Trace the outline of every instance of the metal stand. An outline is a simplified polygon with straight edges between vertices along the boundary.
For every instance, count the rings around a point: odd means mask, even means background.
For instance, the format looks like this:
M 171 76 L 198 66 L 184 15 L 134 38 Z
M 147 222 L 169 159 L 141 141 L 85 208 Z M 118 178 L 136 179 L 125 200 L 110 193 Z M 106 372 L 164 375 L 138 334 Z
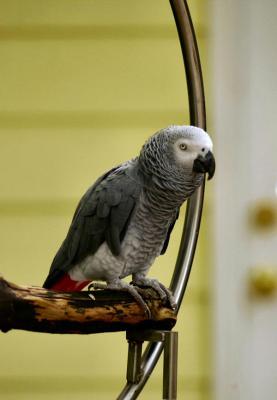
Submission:
M 144 331 L 129 331 L 125 334 L 129 344 L 128 356 L 127 371 L 126 379 L 128 383 L 134 384 L 138 383 L 141 377 L 142 369 L 142 345 L 144 341 L 153 342 L 161 342 L 164 347 L 163 381 L 163 400 L 173 400 L 177 399 L 177 371 L 178 349 L 178 333 L 170 331 L 156 331 L 146 330 Z
M 172 380 L 176 379 L 177 374 L 173 366 L 177 364 L 171 360 L 177 360 L 177 354 L 173 356 L 177 347 L 177 338 L 173 339 L 166 344 L 164 339 L 150 342 L 144 352 L 143 356 L 141 356 L 141 347 L 143 341 L 149 339 L 143 337 L 143 332 L 127 332 L 127 339 L 134 343 L 129 345 L 127 383 L 120 394 L 117 400 L 135 400 L 143 389 L 155 366 L 165 346 L 164 387 L 164 399 L 172 399 L 176 398 L 176 383 L 172 385 Z M 197 43 L 193 25 L 190 15 L 189 8 L 186 0 L 169 0 L 173 12 L 182 50 L 187 80 L 189 102 L 190 120 L 190 124 L 196 126 L 206 129 L 206 121 L 205 102 L 203 81 Z M 180 307 L 186 288 L 190 274 L 197 242 L 201 219 L 204 194 L 204 183 L 194 194 L 188 202 L 183 232 L 178 255 L 173 276 L 171 281 L 170 288 L 177 302 L 177 313 Z M 165 379 L 165 370 L 168 370 L 169 377 Z M 166 335 L 167 331 L 159 333 Z M 168 332 L 169 336 L 175 332 Z M 168 392 L 165 391 L 165 386 L 167 386 Z M 175 398 L 173 392 L 175 389 Z M 148 336 L 150 332 L 146 332 Z M 176 343 L 172 343 L 175 339 Z

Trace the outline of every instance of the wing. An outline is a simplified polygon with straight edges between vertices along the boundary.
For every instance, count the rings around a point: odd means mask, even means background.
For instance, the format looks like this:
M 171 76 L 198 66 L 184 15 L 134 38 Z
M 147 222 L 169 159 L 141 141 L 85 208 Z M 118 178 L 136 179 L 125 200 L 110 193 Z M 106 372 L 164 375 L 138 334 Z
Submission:
M 176 212 L 176 214 L 171 223 L 169 227 L 165 241 L 163 245 L 163 247 L 160 254 L 162 255 L 165 254 L 166 251 L 169 243 L 171 233 L 174 227 L 175 223 L 179 216 L 179 209 L 177 209 Z
M 98 179 L 94 185 L 87 191 L 81 200 L 76 210 L 67 236 L 56 255 L 52 263 L 49 274 L 43 286 L 50 287 L 65 273 L 69 271 L 74 265 L 82 261 L 87 255 L 95 253 L 102 243 L 106 242 L 112 253 L 116 256 L 120 254 L 121 244 L 127 229 L 129 221 L 141 191 L 141 182 L 137 172 L 137 165 L 129 162 L 111 170 Z

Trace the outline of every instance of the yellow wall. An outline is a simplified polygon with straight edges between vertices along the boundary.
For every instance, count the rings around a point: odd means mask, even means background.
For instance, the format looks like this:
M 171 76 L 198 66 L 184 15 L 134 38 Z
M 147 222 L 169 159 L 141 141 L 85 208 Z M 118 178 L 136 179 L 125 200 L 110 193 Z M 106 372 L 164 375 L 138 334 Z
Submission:
M 1 274 L 15 283 L 41 285 L 47 273 L 50 263 L 66 232 L 78 200 L 87 187 L 104 171 L 112 166 L 137 154 L 144 140 L 158 129 L 172 123 L 188 123 L 188 109 L 182 59 L 169 4 L 166 0 L 121 1 L 107 0 L 0 0 L 0 186 L 0 230 Z M 125 382 L 127 347 L 123 333 L 88 336 L 52 335 L 14 331 L 0 336 L 1 350 L 0 377 L 0 398 L 13 400 L 33 399 L 114 399 Z M 190 400 L 204 400 L 210 397 L 210 364 L 208 268 L 207 224 L 203 222 L 201 240 L 187 296 L 181 311 L 177 328 L 180 333 L 179 376 L 179 395 Z M 168 284 L 172 273 L 179 241 L 183 217 L 182 213 L 167 254 L 159 258 L 149 274 Z M 161 395 L 161 364 L 142 394 L 141 399 L 159 399 Z M 205 49 L 205 27 L 201 22 L 202 9 L 199 1 L 191 1 L 201 45 Z

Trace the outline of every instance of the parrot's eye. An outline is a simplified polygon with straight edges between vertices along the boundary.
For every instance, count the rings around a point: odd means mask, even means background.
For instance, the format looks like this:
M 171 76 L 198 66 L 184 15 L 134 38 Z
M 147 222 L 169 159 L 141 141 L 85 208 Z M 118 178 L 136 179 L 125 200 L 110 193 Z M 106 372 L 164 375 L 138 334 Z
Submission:
M 181 143 L 179 146 L 179 147 L 182 151 L 186 151 L 187 149 L 187 145 L 185 143 Z

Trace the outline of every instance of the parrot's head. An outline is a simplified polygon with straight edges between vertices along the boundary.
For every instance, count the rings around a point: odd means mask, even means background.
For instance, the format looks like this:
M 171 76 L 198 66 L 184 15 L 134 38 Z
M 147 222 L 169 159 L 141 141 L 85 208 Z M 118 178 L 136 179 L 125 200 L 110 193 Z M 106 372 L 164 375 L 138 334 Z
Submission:
M 211 139 L 207 132 L 200 128 L 192 126 L 184 126 L 172 126 L 167 129 L 168 133 L 171 138 L 170 142 L 172 146 L 171 153 L 176 163 L 185 168 L 185 170 L 191 171 L 195 173 L 208 173 L 208 179 L 212 178 L 215 172 L 215 160 L 212 152 L 213 146 Z
M 210 136 L 203 129 L 193 126 L 177 125 L 173 125 L 161 130 L 150 138 L 143 147 L 140 156 L 152 171 L 157 174 L 162 171 L 168 170 L 172 176 L 178 174 L 185 176 L 202 176 L 207 172 L 209 180 L 213 177 L 215 170 L 215 160 L 212 152 L 213 146 Z

